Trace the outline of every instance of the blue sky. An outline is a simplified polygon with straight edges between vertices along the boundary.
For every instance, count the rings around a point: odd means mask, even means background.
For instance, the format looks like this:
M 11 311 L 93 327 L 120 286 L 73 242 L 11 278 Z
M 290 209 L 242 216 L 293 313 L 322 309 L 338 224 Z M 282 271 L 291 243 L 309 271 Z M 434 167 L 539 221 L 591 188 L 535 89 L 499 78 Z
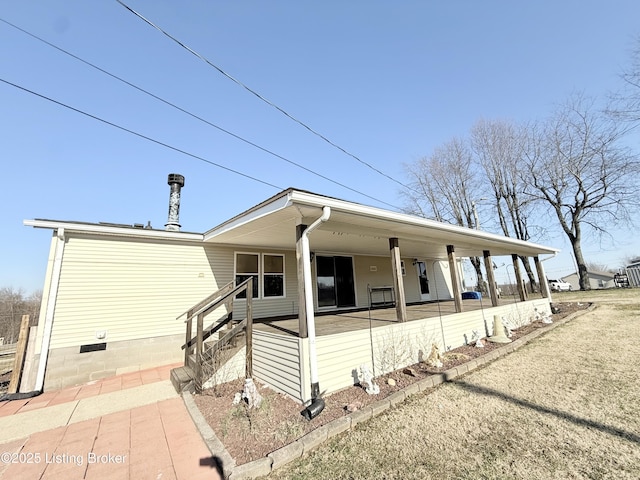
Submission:
M 640 33 L 640 4 L 637 0 L 601 1 L 472 1 L 426 2 L 339 1 L 307 2 L 125 0 L 128 5 L 256 91 L 365 162 L 404 182 L 403 163 L 413 162 L 455 136 L 465 136 L 479 118 L 524 121 L 542 118 L 576 89 L 601 98 L 622 86 L 618 75 L 629 65 L 630 53 Z M 247 174 L 283 189 L 291 186 L 385 208 L 402 207 L 399 186 L 331 146 L 264 103 L 130 13 L 114 0 L 87 1 L 61 0 L 18 2 L 0 0 L 0 18 L 231 132 L 353 189 L 349 190 L 278 159 L 198 121 L 95 70 L 0 21 L 0 78 L 187 152 Z M 160 228 L 166 223 L 168 198 L 167 174 L 174 172 L 186 176 L 180 218 L 184 231 L 202 232 L 276 193 L 278 189 L 232 173 L 105 124 L 0 82 L 2 166 L 5 203 L 0 287 L 11 286 L 28 292 L 42 288 L 51 232 L 23 226 L 23 219 L 39 218 L 95 222 L 148 223 Z M 617 267 L 624 256 L 640 255 L 640 241 L 622 230 L 617 242 L 584 244 L 587 259 Z M 543 241 L 564 251 L 545 264 L 549 277 L 570 273 L 574 269 L 567 243 L 559 233 Z M 639 135 L 628 139 L 634 150 L 640 148 Z

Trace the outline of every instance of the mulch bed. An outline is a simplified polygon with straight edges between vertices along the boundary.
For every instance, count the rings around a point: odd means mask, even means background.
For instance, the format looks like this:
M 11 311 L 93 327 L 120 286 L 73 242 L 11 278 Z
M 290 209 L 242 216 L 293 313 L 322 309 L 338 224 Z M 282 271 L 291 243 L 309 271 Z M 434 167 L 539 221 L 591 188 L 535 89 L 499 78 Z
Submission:
M 202 414 L 238 465 L 258 459 L 319 427 L 347 414 L 352 411 L 380 400 L 428 376 L 439 373 L 488 353 L 505 345 L 484 341 L 484 348 L 478 348 L 471 344 L 457 348 L 445 353 L 443 367 L 435 368 L 423 363 L 418 363 L 406 368 L 376 377 L 375 382 L 380 387 L 380 394 L 370 396 L 359 384 L 346 388 L 324 397 L 325 407 L 321 414 L 309 421 L 301 417 L 302 406 L 293 400 L 264 386 L 257 385 L 264 402 L 259 408 L 250 410 L 244 402 L 234 405 L 233 400 L 235 395 L 243 390 L 244 378 L 219 385 L 195 396 L 195 402 Z M 555 321 L 576 311 L 587 308 L 589 304 L 566 303 L 553 305 L 560 311 L 552 316 Z M 515 340 L 537 329 L 548 326 L 539 320 L 512 331 L 511 339 Z

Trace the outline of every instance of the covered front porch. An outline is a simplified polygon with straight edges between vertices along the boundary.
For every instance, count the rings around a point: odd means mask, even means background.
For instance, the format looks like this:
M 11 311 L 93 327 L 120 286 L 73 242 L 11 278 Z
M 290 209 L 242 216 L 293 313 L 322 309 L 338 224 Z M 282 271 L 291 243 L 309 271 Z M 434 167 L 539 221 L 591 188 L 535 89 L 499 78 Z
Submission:
M 321 336 L 379 327 L 398 323 L 396 307 L 360 309 L 349 311 L 315 314 L 315 328 L 317 336 Z M 406 318 L 408 322 L 430 318 L 443 317 L 457 313 L 455 300 L 451 299 L 407 305 L 406 310 Z M 259 319 L 254 322 L 254 330 L 300 336 L 299 320 L 297 316 L 289 318 L 275 318 Z M 489 316 L 492 307 L 491 300 L 482 298 L 470 300 L 462 300 L 463 312 L 478 312 Z M 512 297 L 504 297 L 498 300 L 498 306 L 506 306 L 521 301 Z M 485 332 L 481 332 L 484 337 Z
M 495 315 L 514 328 L 528 324 L 537 317 L 551 313 L 549 298 L 539 297 L 524 301 L 516 301 L 512 298 L 503 298 L 496 307 L 479 300 L 464 300 L 464 312 L 456 312 L 456 303 L 452 300 L 407 306 L 408 321 L 397 321 L 395 308 L 345 312 L 316 316 L 315 358 L 311 360 L 309 337 L 299 337 L 296 331 L 298 324 L 297 319 L 278 319 L 259 321 L 254 325 L 253 338 L 254 374 L 256 378 L 277 390 L 301 402 L 305 402 L 312 398 L 309 374 L 311 361 L 317 361 L 318 379 L 321 391 L 327 394 L 358 383 L 360 365 L 365 365 L 377 376 L 414 364 L 427 358 L 434 343 L 444 352 L 471 342 L 475 335 L 482 338 L 494 335 L 493 321 Z
M 255 278 L 254 306 L 270 305 L 272 316 L 286 313 L 274 307 L 281 304 L 294 318 L 267 318 L 257 322 L 253 332 L 253 365 L 256 378 L 304 403 L 322 392 L 331 392 L 358 382 L 358 367 L 367 363 L 377 375 L 418 362 L 436 343 L 443 351 L 463 345 L 475 334 L 484 337 L 492 335 L 494 316 L 504 317 L 512 325 L 528 323 L 537 311 L 549 311 L 550 296 L 540 255 L 555 254 L 555 249 L 494 234 L 291 189 L 279 194 L 206 233 L 205 242 L 232 245 L 239 250 L 268 252 L 251 254 L 253 268 L 238 269 L 237 253 L 234 274 L 237 282 L 251 275 Z M 481 299 L 467 300 L 462 258 L 475 257 L 484 267 L 488 294 Z M 494 273 L 497 257 L 506 257 L 513 267 L 517 292 L 516 298 L 500 298 Z M 541 293 L 529 297 L 519 263 L 522 258 L 533 258 Z M 393 293 L 393 308 L 369 309 L 371 288 L 386 288 Z M 282 260 L 276 268 L 265 262 L 265 254 L 295 251 L 295 262 L 288 261 L 289 274 Z M 283 287 L 275 290 L 268 288 L 274 282 Z

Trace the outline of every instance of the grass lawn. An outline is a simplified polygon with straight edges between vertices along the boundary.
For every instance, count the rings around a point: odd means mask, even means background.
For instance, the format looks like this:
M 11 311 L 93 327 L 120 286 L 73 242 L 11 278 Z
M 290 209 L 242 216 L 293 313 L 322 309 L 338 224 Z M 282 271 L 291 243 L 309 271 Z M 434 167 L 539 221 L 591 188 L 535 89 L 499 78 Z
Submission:
M 279 479 L 329 478 L 334 479 L 573 479 L 640 479 L 640 289 L 554 293 L 553 300 L 559 302 L 597 302 L 598 308 L 574 319 L 515 352 L 427 394 L 414 396 L 405 403 L 326 443 L 308 456 L 272 473 L 268 478 Z

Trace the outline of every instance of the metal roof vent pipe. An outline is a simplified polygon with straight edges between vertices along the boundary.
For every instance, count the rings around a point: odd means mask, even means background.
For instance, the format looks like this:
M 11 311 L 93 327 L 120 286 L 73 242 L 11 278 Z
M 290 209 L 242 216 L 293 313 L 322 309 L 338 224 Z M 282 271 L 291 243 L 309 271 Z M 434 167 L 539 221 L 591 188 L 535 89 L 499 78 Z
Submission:
M 180 231 L 179 217 L 180 199 L 180 192 L 185 183 L 185 177 L 179 174 L 172 173 L 168 175 L 168 183 L 170 186 L 170 195 L 169 204 L 168 221 L 165 225 L 165 230 L 170 231 Z

